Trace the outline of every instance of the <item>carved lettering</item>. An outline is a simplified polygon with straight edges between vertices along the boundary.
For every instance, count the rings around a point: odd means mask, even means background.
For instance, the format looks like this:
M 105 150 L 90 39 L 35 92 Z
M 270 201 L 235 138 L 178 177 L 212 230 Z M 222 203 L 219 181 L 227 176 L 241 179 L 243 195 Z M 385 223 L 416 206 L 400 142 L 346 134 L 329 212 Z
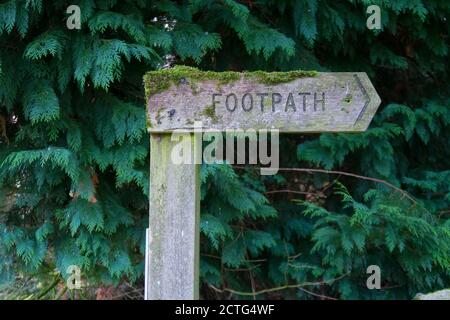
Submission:
M 227 95 L 226 100 L 226 107 L 228 111 L 232 112 L 236 109 L 237 105 L 237 97 L 234 93 L 230 93 L 232 94 Z M 234 103 L 233 108 L 230 108 L 229 105 L 229 98 L 232 97 L 233 97 Z
M 234 93 L 229 93 L 225 95 L 218 93 L 212 93 L 211 105 L 215 108 L 224 106 L 230 112 L 234 112 L 238 107 L 247 113 L 253 111 L 254 103 L 257 105 L 259 99 L 259 110 L 262 112 L 266 112 L 265 104 L 271 105 L 271 111 L 274 112 L 281 110 L 285 112 L 295 112 L 300 111 L 307 112 L 326 111 L 326 96 L 325 92 L 290 92 L 284 95 L 277 92 L 272 93 L 262 92 L 255 93 L 247 92 L 241 96 Z M 280 105 L 284 105 L 284 109 L 279 109 Z M 298 105 L 300 109 L 296 109 Z

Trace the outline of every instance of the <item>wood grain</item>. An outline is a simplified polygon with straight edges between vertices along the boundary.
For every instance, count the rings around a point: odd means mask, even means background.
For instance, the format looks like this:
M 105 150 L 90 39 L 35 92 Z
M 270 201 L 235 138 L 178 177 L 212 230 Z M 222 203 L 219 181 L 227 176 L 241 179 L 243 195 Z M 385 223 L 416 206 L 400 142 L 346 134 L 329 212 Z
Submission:
M 223 131 L 227 129 L 277 129 L 283 132 L 299 133 L 304 132 L 332 132 L 365 131 L 370 123 L 380 103 L 380 99 L 366 74 L 358 72 L 356 73 L 319 73 L 315 76 L 299 78 L 289 82 L 272 85 L 261 83 L 256 79 L 243 76 L 237 81 L 224 84 L 211 79 L 193 83 L 188 79 L 178 84 L 172 84 L 169 89 L 155 94 L 148 97 L 148 131 L 153 132 L 168 132 L 178 129 L 192 130 L 196 121 L 200 121 L 202 128 Z
M 149 225 L 147 255 L 146 299 L 155 300 L 189 300 L 198 299 L 199 293 L 199 221 L 200 191 L 199 164 L 174 164 L 170 158 L 173 147 L 176 143 L 171 140 L 171 134 L 152 134 L 150 140 L 151 144 L 150 165 L 150 194 Z M 192 138 L 192 145 L 196 143 Z

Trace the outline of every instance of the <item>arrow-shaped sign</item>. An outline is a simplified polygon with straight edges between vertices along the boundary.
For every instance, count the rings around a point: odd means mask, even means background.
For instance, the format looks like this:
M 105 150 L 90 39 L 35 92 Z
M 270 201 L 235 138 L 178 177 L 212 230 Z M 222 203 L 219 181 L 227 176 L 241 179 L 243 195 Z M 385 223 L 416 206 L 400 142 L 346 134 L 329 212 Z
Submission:
M 380 103 L 380 99 L 370 81 L 366 73 L 320 73 L 296 71 L 283 73 L 247 72 L 242 73 L 232 72 L 220 73 L 200 71 L 192 68 L 178 67 L 179 68 L 148 72 L 145 78 L 148 97 L 148 128 L 150 132 L 163 132 L 184 129 L 190 130 L 200 123 L 203 128 L 224 131 L 228 129 L 277 129 L 283 132 L 328 132 L 361 131 L 366 130 Z
M 198 164 L 175 164 L 170 158 L 179 152 L 177 139 L 173 140 L 170 132 L 177 129 L 193 130 L 201 128 L 223 131 L 230 129 L 277 129 L 283 132 L 337 132 L 366 130 L 380 103 L 380 99 L 365 73 L 323 73 L 296 71 L 282 73 L 250 72 L 204 72 L 188 67 L 176 67 L 171 69 L 148 72 L 145 77 L 148 111 L 148 128 L 150 132 L 150 206 L 149 239 L 147 247 L 146 299 L 198 299 L 199 285 L 199 243 L 200 173 Z M 201 150 L 202 144 L 192 133 L 185 136 L 190 138 L 195 150 Z

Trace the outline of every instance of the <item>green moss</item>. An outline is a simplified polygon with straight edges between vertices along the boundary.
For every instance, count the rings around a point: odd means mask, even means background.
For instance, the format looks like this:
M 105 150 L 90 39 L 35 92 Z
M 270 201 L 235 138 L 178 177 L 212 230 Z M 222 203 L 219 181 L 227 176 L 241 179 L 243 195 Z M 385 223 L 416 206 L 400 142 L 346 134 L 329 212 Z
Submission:
M 343 102 L 348 103 L 346 104 L 351 104 L 353 96 L 352 98 L 352 94 L 347 94 L 345 98 L 344 97 Z
M 218 122 L 218 118 L 215 112 L 215 107 L 211 105 L 206 107 L 205 108 L 201 114 L 210 118 L 213 124 Z
M 184 81 L 192 87 L 194 92 L 197 92 L 195 83 L 207 80 L 217 81 L 218 85 L 222 85 L 237 81 L 243 77 L 254 80 L 266 84 L 276 84 L 289 82 L 301 77 L 314 77 L 318 73 L 314 71 L 299 71 L 277 72 L 266 72 L 262 71 L 244 72 L 243 73 L 231 71 L 220 72 L 208 71 L 202 71 L 196 68 L 187 66 L 174 66 L 173 68 L 151 71 L 144 76 L 145 91 L 147 97 L 163 91 L 169 89 L 172 84 L 178 85 Z
M 175 66 L 172 68 L 153 71 L 148 72 L 144 77 L 144 81 L 146 94 L 147 97 L 163 91 L 169 89 L 172 84 L 178 85 L 184 81 L 189 83 L 194 92 L 196 87 L 195 83 L 206 80 L 212 80 L 216 81 L 220 84 L 224 84 L 236 81 L 240 79 L 241 73 L 228 71 L 224 72 L 202 71 L 196 68 L 185 66 Z
M 295 70 L 297 71 L 279 72 L 266 72 L 262 71 L 244 72 L 244 76 L 248 78 L 256 79 L 258 82 L 266 84 L 272 84 L 287 83 L 299 78 L 310 77 L 314 77 L 318 74 L 316 71 L 307 71 Z
M 195 82 L 191 82 L 190 85 L 193 95 L 198 95 L 200 93 L 200 89 L 199 89 L 197 84 Z

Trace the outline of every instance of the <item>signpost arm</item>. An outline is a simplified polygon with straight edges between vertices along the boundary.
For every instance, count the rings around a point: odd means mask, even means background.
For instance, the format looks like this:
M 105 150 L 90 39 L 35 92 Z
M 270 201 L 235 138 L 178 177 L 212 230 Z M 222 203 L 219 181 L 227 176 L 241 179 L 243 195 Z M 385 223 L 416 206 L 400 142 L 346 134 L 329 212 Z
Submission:
M 177 300 L 185 299 L 189 300 L 198 299 L 199 295 L 199 227 L 200 187 L 199 164 L 175 164 L 170 157 L 176 142 L 171 141 L 171 135 L 151 133 L 150 138 L 150 207 L 149 222 L 145 287 L 146 299 L 153 300 L 161 299 L 166 300 L 170 299 Z M 193 148 L 198 143 L 195 139 L 191 139 Z M 193 134 L 187 135 L 192 138 Z
M 199 299 L 199 223 L 200 191 L 199 170 L 202 142 L 196 128 L 224 131 L 229 129 L 252 130 L 276 129 L 282 132 L 296 133 L 329 132 L 361 132 L 366 130 L 380 103 L 380 99 L 366 74 L 362 72 L 324 73 L 297 71 L 268 73 L 262 72 L 204 72 L 190 67 L 180 66 L 169 69 L 149 71 L 144 78 L 147 98 L 147 127 L 151 137 L 150 168 L 150 221 L 147 233 L 145 299 Z M 172 133 L 179 133 L 184 132 L 195 155 L 187 164 L 177 164 L 171 155 L 180 142 L 172 141 Z

